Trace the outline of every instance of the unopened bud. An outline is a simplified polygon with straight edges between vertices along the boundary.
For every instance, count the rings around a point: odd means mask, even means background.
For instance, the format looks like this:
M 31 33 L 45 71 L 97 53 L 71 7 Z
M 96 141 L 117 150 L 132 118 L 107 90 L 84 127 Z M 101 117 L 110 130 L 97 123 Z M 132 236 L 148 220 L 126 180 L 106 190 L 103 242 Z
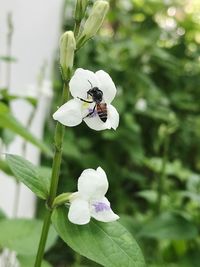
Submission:
M 69 72 L 70 72 L 73 66 L 74 57 L 74 53 L 76 48 L 76 43 L 73 32 L 71 31 L 67 31 L 61 36 L 60 43 L 60 66 L 61 64 L 63 78 L 65 79 L 69 76 Z
M 93 6 L 90 14 L 88 18 L 85 23 L 83 30 L 79 38 L 78 39 L 78 45 L 76 46 L 81 46 L 89 39 L 95 35 L 102 25 L 106 15 L 109 9 L 109 4 L 108 2 L 103 0 L 98 0 L 100 1 L 96 1 Z
M 77 0 L 76 5 L 75 12 L 74 16 L 75 20 L 80 22 L 81 21 L 85 14 L 86 9 L 88 4 L 88 0 Z

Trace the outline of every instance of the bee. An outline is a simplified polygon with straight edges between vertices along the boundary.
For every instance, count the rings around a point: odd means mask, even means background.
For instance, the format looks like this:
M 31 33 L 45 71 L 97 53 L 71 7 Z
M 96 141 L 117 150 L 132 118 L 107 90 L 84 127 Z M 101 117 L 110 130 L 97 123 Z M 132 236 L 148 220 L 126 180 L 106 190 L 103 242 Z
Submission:
M 92 88 L 87 91 L 87 95 L 92 97 L 92 101 L 87 100 L 77 97 L 82 101 L 88 103 L 95 103 L 95 105 L 91 112 L 88 113 L 84 118 L 92 116 L 95 112 L 96 111 L 98 115 L 101 120 L 101 121 L 106 122 L 107 120 L 107 104 L 103 102 L 103 92 L 97 87 L 93 87 L 90 81 L 88 80 L 89 84 L 90 82 L 91 87 Z

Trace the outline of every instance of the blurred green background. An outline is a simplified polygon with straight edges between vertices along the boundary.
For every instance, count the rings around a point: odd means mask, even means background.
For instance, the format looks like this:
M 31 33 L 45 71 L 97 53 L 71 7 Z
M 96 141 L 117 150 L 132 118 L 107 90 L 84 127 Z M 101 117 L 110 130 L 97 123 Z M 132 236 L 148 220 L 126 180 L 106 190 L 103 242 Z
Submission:
M 77 52 L 75 60 L 75 69 L 80 67 L 94 71 L 102 69 L 109 73 L 117 87 L 117 95 L 113 103 L 120 114 L 120 124 L 117 130 L 108 130 L 100 132 L 96 132 L 88 128 L 84 123 L 74 128 L 66 128 L 65 134 L 61 175 L 59 186 L 59 193 L 76 190 L 77 179 L 85 168 L 96 168 L 100 165 L 107 174 L 110 186 L 107 195 L 115 212 L 120 215 L 120 222 L 133 234 L 143 251 L 148 267 L 200 267 L 200 261 L 200 99 L 200 0 L 110 0 L 110 11 L 104 24 L 98 35 L 87 43 Z M 59 239 L 44 256 L 54 267 L 86 267 L 99 265 L 76 254 Z M 59 47 L 54 59 L 53 73 L 54 95 L 50 114 L 46 121 L 44 141 L 53 149 L 53 137 L 56 123 L 52 119 L 52 115 L 60 104 L 60 98 L 62 90 L 62 82 L 59 70 Z M 75 1 L 66 0 L 63 5 L 61 33 L 74 28 L 73 12 Z M 52 159 L 42 154 L 41 166 L 51 167 Z M 44 214 L 44 202 L 38 201 L 37 217 L 42 218 Z M 18 132 L 28 140 L 42 148 L 41 144 L 28 137 L 19 128 Z M 7 112 L 4 107 L 0 118 L 3 124 L 9 121 L 3 114 Z M 11 99 L 6 94 L 3 98 L 6 105 Z M 2 161 L 0 161 L 0 168 L 9 173 Z M 88 11 L 94 1 L 90 1 Z
M 76 182 L 82 170 L 89 167 L 94 168 L 100 166 L 106 171 L 110 185 L 107 195 L 111 202 L 114 211 L 121 215 L 120 222 L 126 226 L 134 235 L 142 248 L 148 266 L 181 266 L 200 267 L 200 240 L 199 236 L 200 210 L 200 99 L 200 2 L 185 0 L 180 1 L 160 0 L 111 0 L 109 14 L 104 26 L 97 37 L 87 43 L 76 55 L 75 68 L 80 67 L 94 71 L 102 69 L 109 73 L 118 88 L 118 94 L 113 103 L 120 113 L 120 125 L 116 132 L 109 130 L 101 132 L 94 132 L 83 123 L 78 127 L 66 129 L 65 136 L 61 177 L 59 192 L 76 190 Z M 47 254 L 47 258 L 61 266 L 71 266 L 76 259 L 76 266 L 97 266 L 93 263 L 78 257 L 59 240 L 54 248 Z M 54 83 L 55 95 L 52 107 L 52 114 L 58 105 L 62 87 L 56 59 L 54 73 Z M 52 138 L 55 125 L 50 116 L 46 124 L 45 138 L 52 146 Z M 73 20 L 68 11 L 67 16 L 63 15 L 63 31 L 72 28 Z M 73 1 L 66 1 L 66 7 L 73 6 Z M 43 156 L 43 164 L 52 164 Z

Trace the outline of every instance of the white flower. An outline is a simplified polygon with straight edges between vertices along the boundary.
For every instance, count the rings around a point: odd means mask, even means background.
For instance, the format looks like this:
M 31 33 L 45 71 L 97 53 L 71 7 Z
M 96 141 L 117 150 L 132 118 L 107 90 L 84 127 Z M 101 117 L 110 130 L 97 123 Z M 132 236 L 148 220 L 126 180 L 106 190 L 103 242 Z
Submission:
M 119 115 L 116 109 L 110 104 L 114 98 L 116 94 L 116 88 L 111 78 L 107 73 L 102 70 L 100 70 L 95 73 L 91 71 L 78 68 L 75 72 L 69 83 L 69 89 L 73 98 L 63 105 L 53 114 L 53 118 L 63 124 L 63 125 L 72 127 L 78 125 L 84 120 L 87 125 L 92 129 L 97 130 L 112 129 L 110 128 L 117 129 L 119 122 Z M 94 101 L 94 95 L 91 91 L 92 88 L 96 88 L 98 95 L 100 92 L 100 96 L 99 101 L 100 106 Z M 101 108 L 103 112 L 102 115 Z
M 108 189 L 108 182 L 106 174 L 102 168 L 98 166 L 97 170 L 92 169 L 88 169 L 84 170 L 78 180 L 78 192 L 72 193 L 70 200 L 71 204 L 69 210 L 68 217 L 71 222 L 75 224 L 83 225 L 89 223 L 91 217 L 92 217 L 99 221 L 105 222 L 109 222 L 117 220 L 120 217 L 111 210 L 110 203 L 105 196 Z
M 140 98 L 140 100 L 139 98 L 135 105 L 135 109 L 139 111 L 146 111 L 147 107 L 147 102 L 144 98 Z

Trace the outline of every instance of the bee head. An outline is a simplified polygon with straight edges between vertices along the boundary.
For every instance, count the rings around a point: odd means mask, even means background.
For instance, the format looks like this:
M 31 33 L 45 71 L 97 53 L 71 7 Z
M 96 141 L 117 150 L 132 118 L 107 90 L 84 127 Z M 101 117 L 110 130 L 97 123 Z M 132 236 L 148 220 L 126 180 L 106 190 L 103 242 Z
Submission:
M 102 101 L 103 93 L 98 87 L 94 87 L 87 92 L 87 93 L 92 96 L 93 100 L 96 102 L 100 102 Z

